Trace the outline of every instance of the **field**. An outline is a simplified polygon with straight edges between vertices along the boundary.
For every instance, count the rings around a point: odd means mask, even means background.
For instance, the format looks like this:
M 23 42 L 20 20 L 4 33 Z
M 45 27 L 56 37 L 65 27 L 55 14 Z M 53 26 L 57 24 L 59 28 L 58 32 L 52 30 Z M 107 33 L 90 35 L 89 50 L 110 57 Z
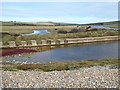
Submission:
M 82 25 L 101 25 L 114 28 L 120 28 L 120 21 L 111 21 L 109 22 L 100 22 L 96 23 L 84 24 Z
M 108 26 L 114 28 L 120 28 L 120 21 L 116 22 L 110 22 L 104 23 L 104 26 Z
M 29 42 L 31 40 L 37 40 L 39 42 L 41 40 L 52 39 L 56 40 L 55 39 L 73 38 L 81 38 L 88 37 L 107 36 L 111 36 L 118 35 L 118 31 L 112 30 L 103 30 L 103 29 L 92 31 L 87 31 L 87 32 L 83 30 L 80 31 L 76 33 L 74 33 L 74 29 L 79 28 L 76 26 L 2 26 L 2 38 L 3 44 L 7 45 L 8 43 L 8 41 L 16 41 L 17 45 L 18 43 L 19 45 L 20 41 L 27 41 Z M 19 36 L 19 34 L 27 33 L 31 33 L 33 29 L 46 29 L 51 33 L 43 35 L 39 35 L 23 36 Z M 72 31 L 73 29 L 73 33 L 56 33 L 59 31 L 68 31 L 66 32 Z
M 32 31 L 33 30 L 38 29 L 43 30 L 41 29 L 46 29 L 52 32 L 56 29 L 59 30 L 67 30 L 75 28 L 77 26 L 0 26 L 1 29 L 2 27 L 2 31 L 0 32 L 5 32 L 18 34 L 31 33 Z
M 0 22 L 1 23 L 0 28 L 2 28 L 2 31 L 1 32 L 16 33 L 16 34 L 27 33 L 31 33 L 33 29 L 46 29 L 51 31 L 58 30 L 69 30 L 79 27 L 77 26 L 82 26 L 97 25 L 102 25 L 112 27 L 118 28 L 118 27 L 120 23 L 120 21 L 113 21 L 111 22 L 105 22 L 97 23 L 83 24 L 71 24 L 65 23 L 51 22 L 35 22 L 37 23 L 28 22 L 24 23 L 26 22 Z

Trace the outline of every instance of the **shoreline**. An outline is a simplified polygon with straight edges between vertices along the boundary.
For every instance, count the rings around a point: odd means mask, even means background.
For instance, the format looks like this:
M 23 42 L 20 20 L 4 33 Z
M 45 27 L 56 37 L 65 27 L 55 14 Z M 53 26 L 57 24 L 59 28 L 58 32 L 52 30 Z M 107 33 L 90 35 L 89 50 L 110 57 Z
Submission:
M 9 57 L 13 57 L 18 55 L 19 56 L 26 54 L 32 53 L 34 52 L 25 52 L 23 51 L 19 53 L 20 52 L 14 53 L 16 52 L 12 52 L 16 49 L 17 50 L 18 48 L 18 51 L 22 51 L 20 50 L 25 49 L 28 51 L 31 51 L 29 50 L 36 52 L 42 52 L 42 49 L 39 51 L 37 48 L 44 48 L 43 51 L 51 50 L 56 48 L 67 47 L 70 45 L 75 45 L 84 44 L 95 43 L 106 42 L 119 41 L 120 39 L 118 36 L 106 36 L 104 37 L 94 37 L 84 38 L 80 38 L 66 39 L 68 41 L 67 45 L 66 43 L 63 43 L 59 45 L 54 43 L 54 44 L 39 45 L 37 46 L 24 46 L 20 47 L 22 46 L 18 47 L 5 47 L 1 49 L 4 50 L 0 53 L 2 53 L 0 56 L 0 57 L 4 57 L 2 58 L 7 57 L 5 58 Z M 10 50 L 8 49 L 13 50 L 13 51 L 8 52 L 8 56 L 6 50 Z M 31 49 L 34 48 L 33 50 Z M 5 54 L 4 52 L 5 50 Z
M 14 49 L 19 51 L 20 50 L 21 51 L 22 49 L 19 49 L 19 48 L 9 48 L 9 49 L 3 49 L 3 50 L 12 50 L 13 49 L 13 51 L 12 52 L 8 52 L 6 53 L 6 52 L 4 53 L 4 51 L 2 51 L 2 53 L 3 55 L 0 55 L 0 58 L 9 58 L 9 57 L 21 56 L 22 57 L 22 56 L 24 57 L 24 55 L 28 55 L 28 57 L 30 56 L 28 54 L 35 54 L 36 52 L 44 52 L 44 51 L 49 51 L 49 50 L 57 49 L 57 48 L 70 47 L 70 46 L 74 46 L 77 45 L 78 46 L 78 45 L 86 45 L 86 44 L 109 43 L 109 42 L 115 42 L 120 40 L 111 40 L 111 41 L 87 42 L 87 43 L 77 43 L 77 44 L 76 43 L 73 43 L 68 45 L 60 45 L 60 46 L 43 46 L 43 47 L 39 47 L 38 45 L 37 47 L 34 47 L 34 49 L 33 49 L 34 52 L 22 52 L 22 53 L 18 53 L 18 52 L 16 53 L 14 52 L 15 54 L 12 54 L 13 53 Z M 23 50 L 25 49 L 25 50 L 29 51 L 32 50 L 32 48 L 23 48 Z M 37 48 L 47 48 L 45 50 L 42 50 L 43 49 L 39 50 Z M 7 53 L 10 53 L 7 55 Z M 5 53 L 6 55 L 4 55 Z M 36 49 L 35 48 L 36 48 Z M 10 54 L 10 55 L 9 55 Z
M 100 59 L 98 60 L 86 60 L 74 61 L 70 62 L 72 61 L 66 62 L 56 62 L 40 63 L 35 63 L 31 64 L 27 63 L 29 64 L 25 63 L 17 63 L 13 62 L 15 63 L 9 62 L 0 62 L 1 70 L 8 71 L 17 71 L 21 70 L 26 71 L 32 71 L 30 70 L 37 71 L 45 71 L 43 72 L 55 71 L 70 70 L 78 69 L 81 68 L 86 67 L 101 66 L 105 66 L 109 65 L 114 67 L 114 66 L 116 67 L 117 65 L 117 68 L 120 68 L 119 64 L 118 64 L 120 59 Z

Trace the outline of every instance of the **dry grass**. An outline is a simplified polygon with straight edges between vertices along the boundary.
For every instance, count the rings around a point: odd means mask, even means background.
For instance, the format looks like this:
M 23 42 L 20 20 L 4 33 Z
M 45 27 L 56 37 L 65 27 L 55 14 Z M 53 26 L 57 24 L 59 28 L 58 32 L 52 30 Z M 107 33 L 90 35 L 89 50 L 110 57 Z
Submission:
M 78 27 L 76 26 L 3 26 L 2 28 L 2 32 L 14 33 L 17 34 L 26 33 L 30 33 L 33 31 L 31 30 L 38 29 L 45 29 L 49 30 L 50 33 L 48 34 L 43 35 L 39 35 L 23 36 L 8 35 L 6 34 L 7 35 L 2 35 L 2 40 L 5 45 L 9 44 L 8 43 L 8 41 L 16 41 L 17 44 L 20 44 L 21 41 L 27 41 L 29 42 L 31 40 L 37 40 L 37 41 L 49 39 L 56 39 L 54 40 L 58 39 L 71 38 L 79 38 L 90 37 L 94 37 L 107 36 L 111 36 L 118 35 L 118 31 L 112 30 L 104 30 L 90 31 L 86 32 L 82 31 L 77 33 L 73 33 L 61 34 L 56 33 L 60 30 L 71 31 L 72 29 Z
M 56 29 L 61 30 L 66 30 L 71 29 L 77 26 L 1 26 L 0 27 L 2 27 L 2 32 L 6 32 L 19 34 L 26 33 L 30 33 L 33 31 L 31 30 L 40 29 L 46 29 L 50 31 L 52 31 Z
M 118 66 L 118 59 L 105 59 L 103 60 L 84 60 L 80 61 L 68 62 L 57 62 L 51 63 L 37 64 L 24 64 L 20 65 L 22 64 L 18 64 L 4 63 L 3 71 L 4 70 L 11 70 L 9 71 L 16 70 L 31 70 L 46 71 L 54 71 L 69 70 L 78 69 L 84 67 L 100 66 L 105 66 L 109 65 L 114 66 Z
M 4 35 L 2 36 L 2 40 L 5 46 L 6 45 L 8 44 L 8 41 L 14 41 L 18 44 L 20 44 L 21 41 L 25 41 L 30 42 L 30 40 L 37 40 L 35 41 L 40 42 L 40 40 L 53 39 L 55 40 L 58 39 L 73 38 L 78 38 L 91 37 L 95 37 L 110 36 L 117 36 L 118 35 L 118 31 L 106 30 L 100 30 L 96 31 L 92 31 L 86 32 L 73 33 L 61 34 L 53 33 L 53 32 L 49 34 L 42 35 L 38 35 L 24 36 L 18 36 L 8 35 Z

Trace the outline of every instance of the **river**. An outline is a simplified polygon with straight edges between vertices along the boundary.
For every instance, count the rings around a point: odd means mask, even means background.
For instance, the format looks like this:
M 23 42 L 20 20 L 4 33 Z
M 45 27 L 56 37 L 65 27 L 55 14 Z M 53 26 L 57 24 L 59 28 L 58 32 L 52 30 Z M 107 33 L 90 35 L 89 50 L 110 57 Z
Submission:
M 58 48 L 54 49 L 48 51 L 38 52 L 36 54 L 29 58 L 25 58 L 17 56 L 18 57 L 4 58 L 3 57 L 3 62 L 4 60 L 6 61 L 17 62 L 15 61 L 20 62 L 36 63 L 54 62 L 60 62 L 71 61 L 86 60 L 92 60 L 101 59 L 114 58 L 118 58 L 118 43 L 120 43 L 120 40 L 119 42 L 117 41 L 112 41 L 114 42 L 110 42 L 94 43 L 82 45 L 75 45 L 67 47 Z
M 47 30 L 33 30 L 32 33 L 26 34 L 21 34 L 21 36 L 27 36 L 36 35 L 41 34 L 39 35 L 48 34 L 50 32 Z
M 120 28 L 112 28 L 108 26 L 98 25 L 91 25 L 92 28 L 102 29 L 113 30 L 120 30 Z

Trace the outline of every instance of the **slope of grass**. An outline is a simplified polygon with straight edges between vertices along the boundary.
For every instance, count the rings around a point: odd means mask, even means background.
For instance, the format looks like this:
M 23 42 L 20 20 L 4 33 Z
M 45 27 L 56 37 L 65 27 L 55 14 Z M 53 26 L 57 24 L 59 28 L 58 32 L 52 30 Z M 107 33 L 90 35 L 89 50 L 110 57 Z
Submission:
M 19 34 L 27 33 L 31 33 L 33 31 L 31 30 L 40 29 L 46 29 L 50 31 L 54 31 L 55 29 L 62 30 L 68 30 L 73 28 L 77 26 L 1 26 L 0 27 L 2 27 L 2 32 L 7 32 Z
M 5 46 L 6 45 L 8 44 L 8 41 L 14 41 L 18 44 L 20 44 L 21 41 L 25 41 L 30 42 L 30 40 L 37 40 L 39 43 L 40 40 L 53 39 L 55 40 L 58 39 L 73 38 L 79 38 L 90 37 L 94 37 L 109 36 L 117 36 L 119 31 L 111 30 L 100 30 L 96 31 L 92 31 L 84 32 L 83 31 L 76 33 L 72 33 L 62 34 L 58 34 L 58 33 L 54 31 L 52 32 L 51 30 L 51 33 L 43 35 L 36 35 L 26 36 L 22 36 L 8 35 L 2 35 L 2 40 Z
M 105 59 L 103 60 L 83 60 L 79 61 L 67 62 L 58 62 L 50 63 L 36 64 L 23 64 L 17 63 L 19 64 L 12 63 L 8 62 L 10 63 L 6 63 L 4 62 L 2 63 L 3 65 L 2 69 L 5 70 L 13 71 L 16 70 L 30 70 L 45 71 L 54 71 L 69 70 L 77 69 L 85 67 L 101 66 L 108 66 L 106 65 L 114 66 L 118 66 L 118 59 Z

